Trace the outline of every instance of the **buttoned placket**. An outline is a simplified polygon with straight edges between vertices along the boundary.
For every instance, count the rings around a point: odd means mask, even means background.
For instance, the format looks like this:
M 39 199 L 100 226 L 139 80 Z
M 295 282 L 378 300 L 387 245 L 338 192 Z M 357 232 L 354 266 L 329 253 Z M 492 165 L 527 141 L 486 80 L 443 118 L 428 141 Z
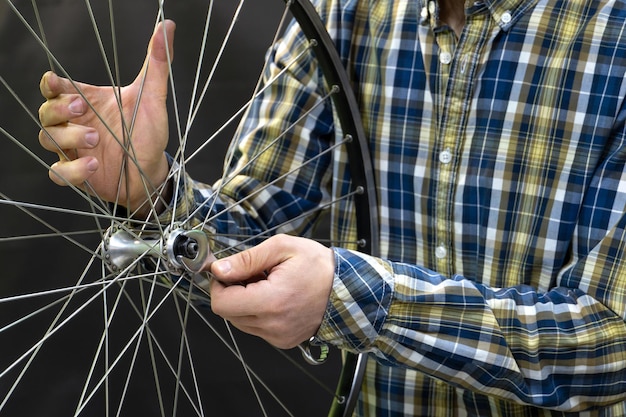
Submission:
M 441 26 L 437 20 L 438 12 L 436 1 L 432 0 L 422 9 L 421 16 L 424 20 L 428 14 L 430 24 L 422 25 L 420 32 L 421 36 L 434 36 L 434 46 L 437 59 L 437 74 L 430 74 L 439 81 L 434 84 L 438 90 L 434 92 L 437 122 L 437 164 L 435 165 L 437 182 L 435 196 L 435 206 L 433 222 L 434 240 L 433 262 L 439 272 L 450 276 L 454 273 L 453 252 L 454 224 L 453 211 L 460 151 L 463 144 L 475 86 L 475 75 L 480 63 L 480 54 L 495 27 L 493 20 L 486 8 L 476 4 L 472 9 L 472 15 L 467 16 L 467 22 L 462 35 L 458 40 L 452 28 Z M 502 21 L 508 17 L 503 14 Z

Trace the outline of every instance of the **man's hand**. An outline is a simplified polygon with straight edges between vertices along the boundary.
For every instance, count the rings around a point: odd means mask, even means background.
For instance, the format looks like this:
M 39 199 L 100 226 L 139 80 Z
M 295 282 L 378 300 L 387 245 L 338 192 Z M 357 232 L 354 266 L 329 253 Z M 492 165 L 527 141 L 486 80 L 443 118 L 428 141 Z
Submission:
M 277 235 L 250 249 L 212 263 L 211 270 L 215 278 L 211 284 L 211 303 L 213 311 L 229 321 L 236 327 L 245 332 L 261 337 L 274 346 L 285 349 L 291 348 L 308 339 L 316 333 L 322 321 L 331 290 L 335 266 L 334 255 L 332 250 L 312 240 L 284 235 Z
M 59 185 L 71 184 L 81 187 L 88 181 L 93 191 L 106 201 L 115 201 L 134 210 L 142 206 L 147 209 L 146 201 L 167 178 L 168 164 L 164 154 L 168 139 L 168 123 L 166 103 L 168 89 L 169 61 L 173 55 L 174 22 L 167 21 L 158 25 L 151 40 L 144 66 L 133 83 L 119 90 L 112 87 L 100 87 L 79 83 L 72 84 L 68 79 L 62 78 L 51 72 L 44 74 L 40 84 L 40 91 L 47 101 L 40 107 L 39 116 L 43 128 L 38 139 L 44 148 L 58 154 L 60 160 L 51 167 L 50 178 Z M 129 132 L 132 144 L 128 155 L 120 145 Z M 124 117 L 122 121 L 117 95 L 121 97 Z M 127 165 L 126 175 L 121 172 L 125 160 Z M 132 116 L 137 107 L 137 114 Z

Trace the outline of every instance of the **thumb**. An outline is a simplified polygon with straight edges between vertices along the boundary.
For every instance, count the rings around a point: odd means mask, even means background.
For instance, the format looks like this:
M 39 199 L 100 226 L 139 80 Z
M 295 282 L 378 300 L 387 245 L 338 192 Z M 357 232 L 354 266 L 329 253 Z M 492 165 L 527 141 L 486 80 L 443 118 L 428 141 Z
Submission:
M 223 258 L 212 263 L 211 270 L 216 279 L 226 284 L 231 283 L 255 281 L 265 277 L 266 273 L 284 260 L 284 252 L 275 247 L 274 241 L 268 240 L 256 246 L 225 258 Z
M 166 20 L 158 24 L 152 36 L 142 70 L 135 81 L 145 83 L 144 87 L 144 91 L 154 93 L 152 94 L 166 96 L 168 87 L 167 81 L 169 76 L 170 68 L 170 64 L 173 59 L 174 53 L 174 35 L 176 26 L 174 22 L 170 20 Z

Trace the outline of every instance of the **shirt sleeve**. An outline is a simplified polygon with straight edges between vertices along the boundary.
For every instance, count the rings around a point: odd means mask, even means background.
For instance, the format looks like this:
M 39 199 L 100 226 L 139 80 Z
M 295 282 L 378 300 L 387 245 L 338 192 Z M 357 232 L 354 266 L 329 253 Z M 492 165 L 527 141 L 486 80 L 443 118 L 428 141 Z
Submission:
M 462 276 L 448 278 L 419 266 L 390 262 L 359 253 L 336 248 L 336 273 L 328 309 L 317 336 L 321 339 L 351 351 L 373 353 L 383 364 L 412 368 L 457 386 L 525 404 L 565 411 L 577 411 L 620 401 L 626 399 L 626 326 L 624 322 L 624 292 L 626 287 L 625 240 L 626 213 L 588 254 L 569 266 L 562 275 L 559 285 L 543 293 L 530 286 L 497 289 L 487 287 Z

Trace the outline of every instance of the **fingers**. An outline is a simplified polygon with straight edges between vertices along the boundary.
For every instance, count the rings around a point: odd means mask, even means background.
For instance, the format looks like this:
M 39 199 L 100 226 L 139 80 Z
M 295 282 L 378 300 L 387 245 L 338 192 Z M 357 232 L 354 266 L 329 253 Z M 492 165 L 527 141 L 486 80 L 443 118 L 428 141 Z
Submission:
M 52 98 L 48 98 L 39 108 L 39 119 L 43 127 L 51 126 L 66 122 L 84 115 L 88 107 L 80 95 L 76 94 L 63 94 Z
M 212 263 L 211 270 L 215 278 L 211 284 L 211 306 L 214 313 L 228 320 L 239 329 L 261 337 L 277 347 L 284 348 L 292 347 L 312 336 L 319 327 L 330 295 L 334 273 L 334 251 L 316 242 L 306 239 L 283 235 L 277 235 L 250 249 Z
M 234 283 L 246 281 L 264 274 L 275 266 L 281 263 L 287 255 L 282 249 L 276 240 L 269 240 L 259 245 L 251 248 L 247 250 L 217 261 L 212 264 L 211 270 L 218 280 L 227 283 Z
M 74 125 L 68 122 L 84 115 L 88 111 L 88 106 L 81 95 L 75 92 L 75 87 L 67 79 L 61 78 L 52 72 L 48 72 L 42 77 L 40 88 L 42 95 L 48 99 L 39 107 L 39 118 L 43 128 L 39 135 L 40 144 L 49 151 L 58 152 L 62 149 L 90 149 L 96 146 L 99 138 L 95 130 L 84 126 Z
M 51 168 L 50 177 L 55 183 L 63 185 L 71 184 L 79 186 L 89 179 L 91 190 L 108 201 L 122 197 L 133 210 L 143 205 L 146 199 L 143 175 L 155 187 L 166 179 L 169 167 L 163 152 L 167 144 L 168 133 L 166 104 L 170 63 L 173 53 L 174 22 L 166 21 L 158 25 L 151 41 L 144 67 L 135 82 L 119 89 L 119 96 L 110 88 L 75 82 L 51 72 L 44 73 L 40 82 L 40 91 L 47 101 L 38 109 L 42 130 L 38 136 L 43 149 L 59 154 L 59 161 Z M 123 151 L 119 146 L 124 126 L 122 122 L 125 118 L 132 119 L 137 133 L 133 135 L 133 148 L 140 157 L 137 162 L 141 164 L 137 169 L 129 168 L 126 188 L 118 193 L 118 182 L 115 176 L 119 176 Z M 111 177 L 106 174 L 111 172 L 116 173 Z
M 65 127 L 52 127 L 46 130 L 40 131 L 39 140 L 43 148 L 52 152 L 56 152 L 59 157 L 59 161 L 51 166 L 49 173 L 50 179 L 58 185 L 66 185 L 70 184 L 78 186 L 82 184 L 90 178 L 97 170 L 99 166 L 98 160 L 92 156 L 77 157 L 76 150 L 81 149 L 90 149 L 95 147 L 98 142 L 98 133 L 93 129 L 85 128 L 80 126 L 70 125 Z M 58 134 L 54 134 L 58 131 L 63 131 Z M 52 139 L 58 136 L 58 140 Z
M 52 126 L 40 131 L 39 136 L 39 141 L 42 147 L 49 151 L 58 153 L 66 149 L 92 149 L 96 147 L 99 142 L 99 134 L 95 129 L 77 125 L 67 124 Z
M 99 144 L 99 135 L 97 131 L 90 127 L 68 123 L 67 120 L 80 116 L 85 112 L 87 107 L 81 97 L 77 95 L 63 94 L 49 100 L 41 106 L 39 115 L 43 129 L 39 132 L 39 142 L 44 149 L 58 154 L 60 161 L 51 166 L 49 173 L 50 180 L 59 185 L 66 185 L 70 184 L 78 186 L 84 183 L 99 168 L 99 163 L 95 157 L 91 156 L 77 157 L 76 151 L 92 149 Z
M 76 93 L 76 89 L 69 80 L 58 76 L 58 75 L 51 71 L 47 71 L 42 77 L 40 81 L 40 91 L 43 97 L 47 99 L 54 98 L 62 94 Z
M 43 129 L 39 133 L 39 141 L 43 149 L 59 154 L 59 161 L 51 166 L 49 173 L 50 179 L 58 185 L 71 185 L 80 186 L 99 168 L 99 163 L 95 157 L 91 156 L 77 157 L 77 150 L 93 149 L 99 144 L 99 136 L 96 130 L 90 127 L 67 122 L 80 117 L 87 111 L 88 106 L 80 95 L 68 93 L 68 91 L 76 91 L 69 81 L 58 76 L 51 72 L 47 72 L 42 78 L 40 85 L 41 92 L 48 100 L 39 108 L 39 117 Z
M 58 185 L 64 186 L 70 184 L 78 186 L 82 184 L 99 169 L 99 161 L 95 157 L 87 156 L 70 161 L 65 159 L 62 159 L 51 166 L 49 172 L 49 176 L 52 181 Z
M 271 271 L 284 260 L 284 253 L 278 246 L 277 242 L 270 240 L 257 246 L 223 259 L 215 261 L 211 266 L 211 271 L 216 279 L 211 292 L 214 301 L 212 305 L 214 312 L 219 315 L 232 318 L 253 315 L 265 306 L 261 305 L 273 296 L 272 289 L 267 280 L 262 278 L 267 278 L 266 271 Z M 238 300 L 246 300 L 245 304 L 237 301 Z
M 215 314 L 225 317 L 231 320 L 251 316 L 255 316 L 262 311 L 267 314 L 276 295 L 272 285 L 266 280 L 256 280 L 249 284 L 239 283 L 232 285 L 222 282 L 218 280 L 214 280 L 211 285 L 212 308 Z
M 263 338 L 272 345 L 279 348 L 288 349 L 309 338 L 312 331 L 303 336 L 295 332 L 291 328 L 293 321 L 290 313 L 282 308 L 284 304 L 271 285 L 266 281 L 260 281 L 247 285 L 229 285 L 213 280 L 211 284 L 211 307 L 214 313 L 228 320 L 233 326 L 246 333 Z M 304 326 L 298 325 L 301 330 Z

